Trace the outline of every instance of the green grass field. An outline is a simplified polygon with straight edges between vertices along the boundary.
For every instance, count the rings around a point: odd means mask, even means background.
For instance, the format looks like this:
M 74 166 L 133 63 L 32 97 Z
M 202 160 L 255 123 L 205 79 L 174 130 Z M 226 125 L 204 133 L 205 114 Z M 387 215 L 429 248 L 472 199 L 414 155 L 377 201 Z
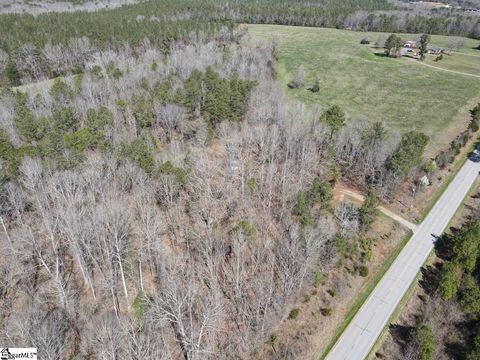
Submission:
M 480 78 L 472 76 L 453 73 L 429 67 L 407 59 L 394 59 L 381 56 L 382 49 L 374 49 L 368 45 L 361 45 L 360 40 L 365 37 L 374 42 L 382 34 L 356 32 L 332 29 L 295 27 L 270 25 L 247 25 L 254 39 L 269 39 L 274 38 L 278 41 L 279 53 L 278 73 L 280 82 L 285 85 L 285 90 L 290 97 L 304 102 L 309 105 L 316 104 L 325 107 L 336 104 L 342 107 L 353 120 L 361 118 L 384 122 L 388 126 L 404 131 L 415 129 L 423 131 L 432 138 L 427 150 L 427 155 L 433 155 L 437 150 L 446 146 L 457 132 L 464 127 L 468 119 L 468 111 L 480 98 Z M 443 61 L 435 62 L 432 55 L 424 63 L 446 69 L 480 76 L 480 51 L 472 49 L 479 44 L 478 40 L 466 39 L 461 49 L 452 55 L 444 56 Z M 288 89 L 286 85 L 293 77 L 300 64 L 306 69 L 305 89 Z M 432 36 L 431 44 L 442 47 L 446 44 L 448 38 L 443 36 Z M 320 82 L 320 92 L 312 93 L 306 89 L 318 78 Z M 414 39 L 415 35 L 400 34 L 405 39 Z
M 480 50 L 477 55 L 464 52 L 457 52 L 450 55 L 445 55 L 441 61 L 436 62 L 434 56 L 428 56 L 425 61 L 427 63 L 441 68 L 468 73 L 480 76 Z

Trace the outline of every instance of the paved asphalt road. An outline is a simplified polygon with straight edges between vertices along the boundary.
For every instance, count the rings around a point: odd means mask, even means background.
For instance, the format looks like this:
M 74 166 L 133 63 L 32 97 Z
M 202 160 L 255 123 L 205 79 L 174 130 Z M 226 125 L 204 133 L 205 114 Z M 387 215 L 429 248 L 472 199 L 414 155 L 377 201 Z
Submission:
M 405 293 L 412 283 L 421 267 L 433 249 L 435 238 L 442 234 L 451 219 L 469 191 L 480 171 L 480 164 L 468 160 L 451 183 L 425 219 L 416 229 L 410 240 L 352 320 L 326 358 L 328 360 L 362 360 L 366 358 L 389 319 Z

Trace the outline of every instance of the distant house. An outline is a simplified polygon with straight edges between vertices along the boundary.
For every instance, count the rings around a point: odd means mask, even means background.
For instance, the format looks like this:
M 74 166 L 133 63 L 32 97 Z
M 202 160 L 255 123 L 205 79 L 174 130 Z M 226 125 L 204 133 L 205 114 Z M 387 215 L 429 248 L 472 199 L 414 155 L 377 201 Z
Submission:
M 413 41 L 405 41 L 403 45 L 406 48 L 416 48 L 416 41 L 411 40 Z
M 431 47 L 427 49 L 427 52 L 430 54 L 435 55 L 439 55 L 443 53 L 444 49 L 437 47 Z
M 414 49 L 410 48 L 403 48 L 401 49 L 400 50 L 400 56 L 402 56 L 411 55 L 416 56 L 417 54 Z

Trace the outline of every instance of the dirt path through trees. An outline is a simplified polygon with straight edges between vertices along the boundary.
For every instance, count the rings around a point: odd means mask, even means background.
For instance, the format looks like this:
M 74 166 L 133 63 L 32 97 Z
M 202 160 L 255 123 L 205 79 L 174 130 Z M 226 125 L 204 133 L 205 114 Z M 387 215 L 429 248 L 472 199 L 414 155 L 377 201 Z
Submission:
M 379 210 L 384 214 L 389 217 L 403 225 L 412 230 L 416 229 L 417 225 L 412 223 L 400 216 L 382 206 L 379 206 Z M 345 187 L 340 187 L 338 190 L 339 193 L 345 196 L 347 196 L 359 201 L 362 202 L 364 201 L 364 196 L 352 190 L 344 188 Z

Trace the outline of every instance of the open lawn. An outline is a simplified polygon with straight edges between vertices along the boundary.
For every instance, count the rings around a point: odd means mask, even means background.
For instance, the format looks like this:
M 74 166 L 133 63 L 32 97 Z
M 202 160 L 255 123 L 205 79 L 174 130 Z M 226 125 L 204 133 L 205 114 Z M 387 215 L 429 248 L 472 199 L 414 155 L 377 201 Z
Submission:
M 478 55 L 467 53 L 459 52 L 455 52 L 450 55 L 443 55 L 443 59 L 439 61 L 435 61 L 436 56 L 430 55 L 425 58 L 425 63 L 438 67 L 446 69 L 468 73 L 479 76 L 480 78 L 480 51 L 478 51 Z
M 248 25 L 249 31 L 255 39 L 277 39 L 279 48 L 278 76 L 289 96 L 311 105 L 316 104 L 325 107 L 336 104 L 342 107 L 352 119 L 365 118 L 374 121 L 381 121 L 401 131 L 417 129 L 432 137 L 427 152 L 430 156 L 448 144 L 458 131 L 464 128 L 468 120 L 468 112 L 480 98 L 480 78 L 453 73 L 429 67 L 407 59 L 395 59 L 384 57 L 381 49 L 375 49 L 370 45 L 360 45 L 360 39 L 367 38 L 373 43 L 380 35 L 385 38 L 388 34 L 353 32 L 344 30 L 267 25 Z M 457 53 L 445 55 L 443 60 L 434 63 L 433 56 L 426 60 L 427 64 L 465 73 L 480 75 L 480 51 L 472 49 L 479 44 L 478 40 L 465 39 L 464 43 Z M 301 64 L 305 67 L 306 74 L 305 89 L 287 89 L 287 85 Z M 445 46 L 448 38 L 443 36 L 432 36 L 431 45 Z M 314 94 L 306 89 L 313 84 L 317 77 L 320 81 L 320 91 Z M 400 34 L 403 39 L 414 39 L 415 35 Z

